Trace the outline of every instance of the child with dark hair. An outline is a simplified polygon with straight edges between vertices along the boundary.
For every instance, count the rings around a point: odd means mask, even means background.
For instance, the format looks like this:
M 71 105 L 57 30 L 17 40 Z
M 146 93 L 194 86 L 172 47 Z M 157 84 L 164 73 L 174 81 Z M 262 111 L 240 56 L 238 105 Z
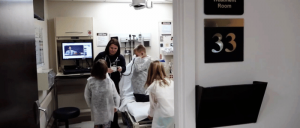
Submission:
M 91 71 L 91 77 L 88 78 L 84 94 L 84 96 L 88 106 L 91 108 L 91 117 L 94 122 L 95 128 L 110 128 L 111 122 L 112 122 L 114 118 L 114 114 L 117 110 L 119 106 L 120 100 L 120 98 L 117 91 L 113 81 L 112 81 L 107 72 L 108 68 L 105 60 L 99 59 L 101 60 L 96 61 Z

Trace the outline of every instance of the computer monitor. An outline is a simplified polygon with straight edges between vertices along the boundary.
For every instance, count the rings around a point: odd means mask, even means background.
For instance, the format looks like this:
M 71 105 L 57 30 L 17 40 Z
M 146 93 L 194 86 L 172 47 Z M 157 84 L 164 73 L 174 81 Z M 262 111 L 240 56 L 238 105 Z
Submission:
M 74 59 L 78 59 L 93 58 L 93 51 L 92 42 L 63 42 L 62 45 L 62 59 L 65 60 Z

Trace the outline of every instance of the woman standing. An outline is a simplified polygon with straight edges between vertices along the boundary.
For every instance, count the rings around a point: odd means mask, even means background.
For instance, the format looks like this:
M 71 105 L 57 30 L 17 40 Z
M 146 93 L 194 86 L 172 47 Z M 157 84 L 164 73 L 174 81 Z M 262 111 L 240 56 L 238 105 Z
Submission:
M 120 53 L 120 47 L 119 43 L 117 39 L 112 38 L 108 43 L 104 52 L 100 52 L 96 57 L 94 61 L 95 62 L 99 60 L 99 59 L 103 59 L 107 62 L 108 68 L 108 72 L 110 76 L 114 83 L 118 93 L 120 94 L 119 87 L 119 83 L 121 75 L 122 72 L 123 74 L 126 70 L 126 63 L 124 58 Z M 114 120 L 112 123 L 111 127 L 114 128 L 119 128 L 118 121 L 118 115 L 116 112 L 114 115 Z

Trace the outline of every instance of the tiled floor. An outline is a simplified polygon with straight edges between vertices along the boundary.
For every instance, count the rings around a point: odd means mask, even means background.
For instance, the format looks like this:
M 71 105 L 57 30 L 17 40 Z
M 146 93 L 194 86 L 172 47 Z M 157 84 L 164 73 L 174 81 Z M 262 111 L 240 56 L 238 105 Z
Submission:
M 94 122 L 92 121 L 88 121 L 86 122 L 79 123 L 77 124 L 73 124 L 69 125 L 69 128 L 94 128 Z M 120 128 L 127 128 L 127 126 L 123 124 L 120 112 L 119 114 L 118 118 L 119 117 L 118 121 Z M 58 128 L 65 128 L 65 126 L 61 126 Z

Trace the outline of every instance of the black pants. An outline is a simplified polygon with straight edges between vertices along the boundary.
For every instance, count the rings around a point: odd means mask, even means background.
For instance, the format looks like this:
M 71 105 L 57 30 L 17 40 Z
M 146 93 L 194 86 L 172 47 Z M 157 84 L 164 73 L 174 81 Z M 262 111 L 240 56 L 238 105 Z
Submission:
M 111 128 L 120 128 L 118 124 L 118 112 L 116 112 L 115 111 L 114 116 L 113 122 L 111 122 Z
M 118 124 L 118 112 L 115 112 L 114 114 L 114 118 L 112 122 L 111 123 L 111 128 L 120 128 Z M 120 94 L 119 89 L 119 83 L 120 79 L 113 78 L 115 79 L 112 79 L 115 84 L 116 89 L 118 93 L 119 94 Z
M 136 101 L 137 102 L 149 102 L 149 95 L 141 94 L 134 94 Z
M 116 89 L 118 93 L 119 94 L 120 94 L 119 87 L 119 83 L 120 79 L 112 79 L 115 85 Z

